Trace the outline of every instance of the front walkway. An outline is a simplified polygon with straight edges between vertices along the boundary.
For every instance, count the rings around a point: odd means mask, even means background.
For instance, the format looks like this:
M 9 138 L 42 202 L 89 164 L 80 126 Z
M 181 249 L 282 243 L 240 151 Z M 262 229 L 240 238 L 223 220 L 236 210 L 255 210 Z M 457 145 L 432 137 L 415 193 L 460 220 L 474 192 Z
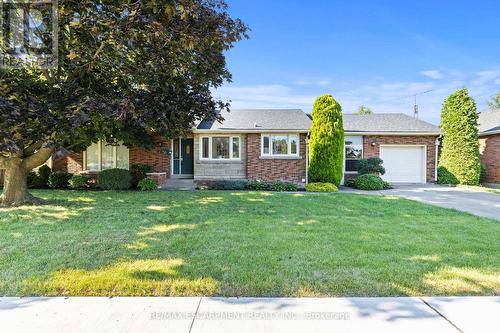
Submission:
M 432 297 L 350 298 L 216 298 L 194 297 L 180 298 L 158 297 L 141 298 L 125 297 L 110 298 L 102 297 L 57 297 L 53 298 L 0 298 L 0 320 L 2 332 L 209 332 L 223 333 L 228 332 L 376 332 L 497 332 L 500 325 L 500 297 Z
M 397 196 L 430 204 L 446 208 L 450 208 L 484 217 L 500 220 L 500 194 L 488 192 L 486 190 L 464 187 L 452 187 L 427 184 L 428 185 L 397 185 L 394 189 L 381 191 L 362 191 L 343 187 L 342 191 L 358 193 L 391 196 Z

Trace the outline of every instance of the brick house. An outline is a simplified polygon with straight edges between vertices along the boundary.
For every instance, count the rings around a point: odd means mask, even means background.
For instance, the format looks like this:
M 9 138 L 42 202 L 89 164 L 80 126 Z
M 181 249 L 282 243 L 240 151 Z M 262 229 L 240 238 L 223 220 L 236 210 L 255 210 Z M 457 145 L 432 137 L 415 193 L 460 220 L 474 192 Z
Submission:
M 102 142 L 94 144 L 81 153 L 68 152 L 54 156 L 51 162 L 53 169 L 75 173 L 96 173 L 104 169 L 116 167 L 127 168 L 136 163 L 147 164 L 153 166 L 153 173 L 148 175 L 160 185 L 167 183 L 170 179 L 185 178 L 200 182 L 225 179 L 280 180 L 301 183 L 306 182 L 307 154 L 307 139 L 311 124 L 311 118 L 301 110 L 293 109 L 262 109 L 258 110 L 234 110 L 222 114 L 224 121 L 202 120 L 194 127 L 191 134 L 183 138 L 169 139 L 158 139 L 156 147 L 150 151 L 137 148 L 128 148 L 124 146 L 112 146 Z M 345 172 L 347 176 L 356 174 L 357 160 L 373 156 L 381 156 L 388 173 L 382 177 L 393 183 L 421 183 L 434 182 L 436 178 L 436 155 L 437 139 L 440 134 L 440 129 L 433 125 L 403 114 L 380 114 L 364 115 L 344 114 L 345 140 Z
M 500 111 L 490 111 L 486 112 L 479 113 L 479 132 L 480 152 L 481 160 L 486 170 L 486 183 L 500 184 Z

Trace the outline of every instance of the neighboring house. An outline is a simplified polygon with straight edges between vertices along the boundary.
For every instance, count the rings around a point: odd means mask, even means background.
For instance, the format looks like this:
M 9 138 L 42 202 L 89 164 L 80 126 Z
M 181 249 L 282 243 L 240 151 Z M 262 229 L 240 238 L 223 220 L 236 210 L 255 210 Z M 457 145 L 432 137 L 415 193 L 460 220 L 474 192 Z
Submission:
M 487 176 L 485 181 L 488 183 L 493 183 L 500 184 L 500 111 L 490 111 L 486 112 L 479 113 L 479 136 L 481 160 L 486 169 Z
M 198 182 L 225 179 L 278 180 L 302 183 L 306 180 L 307 136 L 311 126 L 311 118 L 301 110 L 292 109 L 278 110 L 235 110 L 223 113 L 224 122 L 203 120 L 194 127 L 190 136 L 169 140 L 158 140 L 156 147 L 150 151 L 137 148 L 128 149 L 124 146 L 110 146 L 103 142 L 94 144 L 81 153 L 69 153 L 52 161 L 53 169 L 75 173 L 95 173 L 108 168 L 127 168 L 136 163 L 150 164 L 155 172 L 149 175 L 161 185 L 171 178 L 191 178 Z M 356 174 L 357 160 L 373 156 L 379 156 L 383 159 L 387 174 L 383 176 L 387 181 L 395 183 L 419 183 L 434 182 L 436 178 L 436 143 L 441 131 L 438 127 L 403 114 L 380 114 L 364 115 L 344 114 L 344 120 L 346 147 L 346 156 L 345 167 L 346 175 Z
M 381 178 L 391 183 L 431 183 L 437 180 L 437 157 L 438 138 L 441 132 L 438 127 L 404 114 L 387 113 L 389 114 L 370 114 L 366 115 L 352 114 L 344 114 L 343 120 L 344 124 L 346 150 L 345 155 L 345 178 L 357 174 L 357 161 L 362 158 L 379 157 L 383 160 L 383 165 L 387 172 Z

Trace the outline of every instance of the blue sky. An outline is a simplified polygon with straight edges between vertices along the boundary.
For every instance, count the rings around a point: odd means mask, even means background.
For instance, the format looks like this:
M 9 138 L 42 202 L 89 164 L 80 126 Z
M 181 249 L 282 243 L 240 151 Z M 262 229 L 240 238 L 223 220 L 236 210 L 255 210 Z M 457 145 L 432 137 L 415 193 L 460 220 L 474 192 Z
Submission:
M 232 17 L 239 17 L 251 28 L 249 40 L 242 41 L 227 53 L 228 66 L 233 75 L 233 82 L 216 90 L 214 96 L 231 99 L 233 108 L 300 108 L 310 113 L 315 97 L 330 92 L 341 104 L 345 113 L 355 112 L 359 105 L 366 105 L 376 112 L 412 112 L 413 100 L 409 95 L 429 90 L 433 92 L 419 96 L 420 118 L 435 123 L 439 122 L 441 105 L 445 97 L 458 88 L 465 86 L 476 100 L 479 110 L 484 110 L 489 98 L 500 89 L 500 1 L 423 0 L 417 1 L 374 1 L 267 0 L 228 0 Z

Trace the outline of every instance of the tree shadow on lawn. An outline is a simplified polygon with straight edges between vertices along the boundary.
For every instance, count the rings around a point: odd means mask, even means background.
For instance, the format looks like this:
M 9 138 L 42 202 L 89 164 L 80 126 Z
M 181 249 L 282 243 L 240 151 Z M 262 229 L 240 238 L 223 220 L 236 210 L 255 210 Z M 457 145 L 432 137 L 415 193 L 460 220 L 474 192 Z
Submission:
M 500 273 L 497 265 L 500 249 L 496 242 L 499 230 L 491 221 L 404 200 L 343 194 L 328 196 L 304 196 L 251 192 L 140 193 L 136 192 L 46 192 L 42 195 L 57 199 L 57 206 L 24 207 L 0 212 L 0 232 L 6 240 L 0 247 L 0 294 L 17 295 L 160 295 L 183 296 L 206 295 L 237 296 L 347 296 L 500 294 Z

